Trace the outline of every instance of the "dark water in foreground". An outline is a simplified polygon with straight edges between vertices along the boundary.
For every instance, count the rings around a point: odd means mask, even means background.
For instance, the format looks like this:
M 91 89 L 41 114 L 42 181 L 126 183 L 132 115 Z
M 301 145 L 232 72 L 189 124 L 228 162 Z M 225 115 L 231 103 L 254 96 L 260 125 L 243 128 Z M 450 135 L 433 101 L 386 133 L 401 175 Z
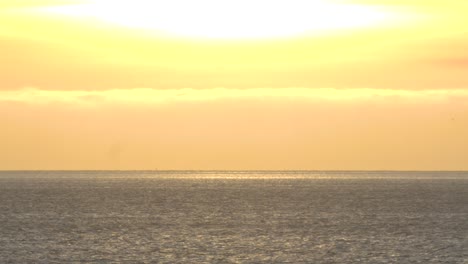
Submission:
M 468 172 L 434 173 L 388 172 L 142 172 L 0 172 L 0 263 L 68 263 L 72 262 L 181 263 L 468 263 Z

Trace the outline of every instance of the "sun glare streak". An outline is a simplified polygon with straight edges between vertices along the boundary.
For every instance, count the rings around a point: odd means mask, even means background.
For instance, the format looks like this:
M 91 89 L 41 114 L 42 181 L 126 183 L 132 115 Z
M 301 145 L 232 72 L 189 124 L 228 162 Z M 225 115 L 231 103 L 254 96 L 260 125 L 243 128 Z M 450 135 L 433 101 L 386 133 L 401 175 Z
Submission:
M 248 39 L 275 38 L 302 35 L 322 34 L 331 31 L 373 27 L 394 21 L 398 18 L 398 14 L 376 7 L 353 4 L 334 3 L 330 1 L 322 0 L 313 1 L 309 0 L 259 0 L 255 1 L 247 0 L 228 1 L 224 0 L 206 0 L 188 1 L 184 0 L 158 1 L 141 0 L 125 1 L 94 0 L 80 4 L 46 7 L 37 10 L 49 14 L 62 15 L 67 17 L 104 22 L 129 28 L 142 29 L 161 34 L 194 38 L 225 39 Z

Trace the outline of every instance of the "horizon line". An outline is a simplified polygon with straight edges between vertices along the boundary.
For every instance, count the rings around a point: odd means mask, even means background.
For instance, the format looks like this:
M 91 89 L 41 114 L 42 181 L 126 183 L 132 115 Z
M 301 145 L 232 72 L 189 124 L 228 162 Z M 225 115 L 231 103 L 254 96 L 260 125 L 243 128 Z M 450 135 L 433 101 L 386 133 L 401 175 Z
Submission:
M 154 170 L 148 169 L 22 169 L 0 169 L 0 172 L 67 172 L 133 172 L 137 171 L 142 172 L 468 172 L 468 170 L 407 170 L 385 169 L 374 170 L 340 169 L 273 169 L 152 169 Z

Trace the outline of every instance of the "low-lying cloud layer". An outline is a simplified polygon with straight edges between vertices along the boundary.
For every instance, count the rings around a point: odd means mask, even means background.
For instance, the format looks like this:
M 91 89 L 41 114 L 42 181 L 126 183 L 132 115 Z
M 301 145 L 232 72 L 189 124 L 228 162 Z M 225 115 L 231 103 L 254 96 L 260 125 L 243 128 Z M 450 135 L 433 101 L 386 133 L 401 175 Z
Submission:
M 86 105 L 119 104 L 155 105 L 188 102 L 197 102 L 223 100 L 266 100 L 281 101 L 294 100 L 316 102 L 346 102 L 357 103 L 366 102 L 393 103 L 397 102 L 406 103 L 422 103 L 449 102 L 453 100 L 468 100 L 468 89 L 426 90 L 367 89 L 344 89 L 322 88 L 311 89 L 307 88 L 289 88 L 275 89 L 269 88 L 247 89 L 228 89 L 224 88 L 206 89 L 172 89 L 162 90 L 145 88 L 105 90 L 101 91 L 55 91 L 26 88 L 19 90 L 0 91 L 0 102 L 5 101 L 36 104 L 60 103 Z

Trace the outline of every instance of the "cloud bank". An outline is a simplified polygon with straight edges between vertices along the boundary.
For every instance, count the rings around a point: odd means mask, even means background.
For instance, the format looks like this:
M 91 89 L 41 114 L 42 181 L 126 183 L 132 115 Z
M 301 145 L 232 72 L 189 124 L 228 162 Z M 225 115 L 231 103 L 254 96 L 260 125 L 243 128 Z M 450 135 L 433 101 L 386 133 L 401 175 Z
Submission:
M 447 102 L 451 100 L 468 99 L 468 89 L 422 90 L 369 89 L 365 88 L 360 89 L 308 88 L 279 88 L 235 89 L 218 88 L 210 89 L 172 89 L 162 90 L 145 88 L 92 91 L 58 91 L 42 90 L 34 88 L 27 88 L 19 90 L 0 91 L 0 102 L 14 102 L 36 104 L 56 103 L 86 105 L 113 104 L 148 104 L 153 105 L 186 102 L 198 102 L 222 100 L 294 100 L 327 102 L 325 101 L 340 102 L 359 102 L 372 101 L 385 103 L 386 101 L 408 103 L 414 102 L 419 103 Z

